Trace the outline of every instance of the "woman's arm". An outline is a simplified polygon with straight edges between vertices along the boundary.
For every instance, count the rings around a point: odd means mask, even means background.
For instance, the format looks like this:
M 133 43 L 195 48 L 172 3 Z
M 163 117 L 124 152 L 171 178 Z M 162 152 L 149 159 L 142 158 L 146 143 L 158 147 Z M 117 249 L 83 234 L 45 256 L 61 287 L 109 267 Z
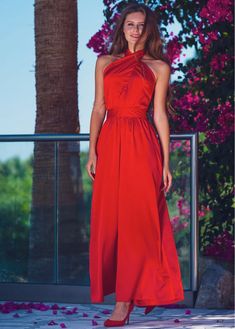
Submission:
M 90 177 L 94 180 L 95 171 L 96 163 L 96 145 L 97 141 L 104 119 L 106 111 L 104 99 L 103 75 L 103 69 L 107 60 L 106 59 L 106 55 L 102 55 L 97 58 L 95 69 L 95 97 L 92 110 L 90 121 L 90 131 L 89 154 L 89 158 L 86 167 L 88 173 Z
M 167 90 L 169 85 L 170 75 L 171 73 L 170 66 L 166 63 L 162 61 L 158 63 L 156 68 L 157 72 L 157 80 L 155 88 L 154 101 L 154 115 L 153 120 L 155 125 L 157 129 L 163 151 L 163 176 L 164 186 L 165 192 L 168 192 L 172 182 L 172 177 L 169 168 L 169 158 L 170 136 L 170 132 L 167 112 L 166 111 L 166 100 Z

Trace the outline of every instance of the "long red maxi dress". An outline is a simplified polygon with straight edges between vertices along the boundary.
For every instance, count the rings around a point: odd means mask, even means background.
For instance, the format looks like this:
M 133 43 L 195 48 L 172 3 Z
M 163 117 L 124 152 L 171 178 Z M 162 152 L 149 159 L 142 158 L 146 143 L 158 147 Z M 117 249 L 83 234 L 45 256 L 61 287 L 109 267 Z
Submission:
M 145 50 L 141 49 L 133 53 L 127 49 L 124 55 L 107 66 L 104 70 L 104 95 L 107 113 L 107 117 L 101 128 L 96 147 L 97 157 L 95 178 L 93 184 L 91 207 L 90 229 L 89 264 L 91 302 L 96 303 L 104 301 L 104 296 L 116 292 L 116 301 L 127 301 L 134 300 L 134 305 L 141 306 L 170 304 L 184 299 L 184 294 L 178 257 L 164 192 L 162 189 L 163 155 L 159 140 L 152 125 L 146 115 L 155 87 L 156 79 L 151 68 L 141 60 Z

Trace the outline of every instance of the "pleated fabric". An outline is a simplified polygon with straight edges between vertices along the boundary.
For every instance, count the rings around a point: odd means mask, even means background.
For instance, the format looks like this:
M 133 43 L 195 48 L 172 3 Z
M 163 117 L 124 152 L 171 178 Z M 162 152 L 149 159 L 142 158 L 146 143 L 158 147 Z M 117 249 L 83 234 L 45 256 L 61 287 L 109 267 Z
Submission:
M 164 305 L 184 300 L 184 295 L 180 267 L 167 205 L 164 192 L 162 191 L 163 157 L 161 145 L 153 127 L 146 115 L 150 102 L 153 96 L 156 80 L 152 69 L 141 60 L 145 52 L 141 49 L 133 53 L 127 50 L 122 58 L 116 60 L 107 66 L 104 71 L 104 94 L 107 113 L 107 117 L 101 129 L 96 146 L 97 158 L 95 180 L 93 181 L 90 223 L 89 265 L 91 302 L 96 303 L 103 302 L 106 295 L 116 292 L 116 301 L 134 301 L 135 306 Z

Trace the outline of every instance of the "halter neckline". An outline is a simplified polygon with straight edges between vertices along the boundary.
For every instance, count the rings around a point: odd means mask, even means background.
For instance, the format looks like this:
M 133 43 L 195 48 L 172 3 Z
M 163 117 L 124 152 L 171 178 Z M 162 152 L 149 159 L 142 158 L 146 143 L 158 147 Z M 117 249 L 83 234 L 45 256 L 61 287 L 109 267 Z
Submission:
M 145 53 L 145 49 L 143 48 L 138 50 L 134 52 L 131 52 L 128 47 L 125 52 L 125 56 L 135 55 L 139 56 L 143 56 Z

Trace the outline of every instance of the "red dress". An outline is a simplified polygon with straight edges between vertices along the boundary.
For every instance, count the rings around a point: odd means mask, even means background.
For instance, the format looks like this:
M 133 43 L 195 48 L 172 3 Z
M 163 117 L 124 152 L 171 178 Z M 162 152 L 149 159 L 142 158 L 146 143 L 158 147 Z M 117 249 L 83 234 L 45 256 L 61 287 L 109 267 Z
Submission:
M 164 192 L 162 186 L 163 155 L 160 143 L 152 125 L 145 115 L 154 92 L 156 80 L 151 68 L 141 60 L 145 50 L 141 49 L 133 53 L 127 50 L 124 56 L 108 65 L 104 71 L 104 94 L 107 113 L 107 117 L 101 129 L 96 146 L 97 158 L 95 179 L 93 183 L 90 224 L 89 268 L 90 276 L 91 302 L 95 303 L 104 302 L 103 296 L 116 292 L 116 301 L 127 301 L 134 300 L 134 305 L 141 306 L 170 304 L 184 299 L 184 294 L 179 263 L 172 229 Z

